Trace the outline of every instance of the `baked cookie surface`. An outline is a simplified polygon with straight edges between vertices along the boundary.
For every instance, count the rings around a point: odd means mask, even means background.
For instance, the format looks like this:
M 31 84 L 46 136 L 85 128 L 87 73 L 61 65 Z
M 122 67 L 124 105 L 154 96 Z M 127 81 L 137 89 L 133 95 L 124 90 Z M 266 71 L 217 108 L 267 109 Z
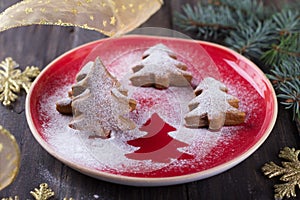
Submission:
M 220 129 L 223 125 L 228 126 L 233 125 L 237 125 L 243 123 L 245 119 L 245 113 L 238 110 L 239 104 L 239 100 L 235 97 L 227 93 L 228 89 L 223 83 L 211 77 L 207 77 L 200 83 L 194 91 L 196 97 L 190 101 L 188 105 L 190 111 L 185 116 L 185 126 L 192 128 L 197 128 L 207 126 L 212 130 L 216 130 Z
M 73 119 L 69 125 L 73 129 L 92 132 L 101 137 L 107 137 L 113 131 L 121 131 L 135 128 L 134 122 L 124 116 L 133 108 L 136 102 L 127 97 L 127 91 L 123 88 L 116 78 L 115 78 L 110 74 L 102 63 L 98 57 L 95 62 L 86 64 L 77 75 L 76 78 L 77 83 L 72 86 L 72 101 Z
M 131 83 L 135 86 L 140 86 L 147 87 L 152 86 L 156 88 L 163 89 L 167 88 L 170 86 L 187 86 L 190 84 L 192 77 L 191 73 L 187 72 L 187 67 L 185 63 L 178 61 L 175 53 L 170 49 L 166 46 L 162 44 L 158 44 L 151 47 L 143 53 L 143 57 L 139 64 L 138 64 L 132 68 L 134 74 L 130 77 Z

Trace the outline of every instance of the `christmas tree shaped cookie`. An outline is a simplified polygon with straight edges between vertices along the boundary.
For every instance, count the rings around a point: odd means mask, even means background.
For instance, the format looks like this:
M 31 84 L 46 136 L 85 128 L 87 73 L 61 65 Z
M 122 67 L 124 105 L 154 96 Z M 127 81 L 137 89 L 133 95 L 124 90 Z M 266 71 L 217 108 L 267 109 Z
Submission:
M 185 126 L 192 128 L 197 128 L 207 126 L 212 130 L 216 130 L 220 129 L 224 125 L 237 125 L 243 123 L 245 119 L 245 113 L 238 110 L 239 105 L 239 100 L 235 97 L 231 95 L 227 94 L 227 90 L 226 86 L 222 83 L 213 78 L 209 77 L 203 80 L 197 87 L 194 91 L 197 96 L 188 103 L 190 112 L 186 114 L 185 119 Z
M 143 54 L 143 57 L 141 61 L 138 65 L 134 66 L 133 69 L 134 74 L 130 77 L 131 83 L 135 86 L 142 86 L 146 87 L 151 86 L 162 89 L 167 88 L 170 86 L 187 86 L 191 83 L 192 75 L 186 71 L 187 67 L 185 64 L 177 60 L 176 54 L 169 49 L 169 48 L 162 44 L 158 44 L 146 50 Z
M 123 116 L 135 107 L 135 101 L 128 98 L 127 95 L 127 91 L 121 87 L 120 83 L 110 74 L 102 63 L 98 57 L 95 62 L 91 62 L 84 66 L 80 72 L 76 76 L 77 83 L 72 86 L 72 99 L 73 119 L 69 125 L 73 129 L 91 132 L 100 137 L 108 137 L 112 130 L 116 132 L 119 131 L 132 129 L 136 126 L 132 121 Z

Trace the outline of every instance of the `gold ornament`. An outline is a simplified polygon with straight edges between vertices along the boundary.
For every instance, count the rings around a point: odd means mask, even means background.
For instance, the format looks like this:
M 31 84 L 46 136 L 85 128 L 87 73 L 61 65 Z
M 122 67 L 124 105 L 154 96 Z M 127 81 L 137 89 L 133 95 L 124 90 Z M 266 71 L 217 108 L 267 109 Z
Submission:
M 160 8 L 163 3 L 163 0 L 24 0 L 10 7 L 0 14 L 0 32 L 11 28 L 35 24 L 69 26 L 76 26 L 87 29 L 98 31 L 108 36 L 121 35 L 130 31 L 137 27 L 144 22 Z
M 280 151 L 279 156 L 279 157 L 284 159 L 286 160 L 285 162 L 281 162 L 282 166 L 282 167 L 274 163 L 275 162 L 266 163 L 262 168 L 263 173 L 270 178 L 274 177 L 275 176 L 281 176 L 280 180 L 286 182 L 286 183 L 281 184 L 277 184 L 274 186 L 275 190 L 275 195 L 273 196 L 277 199 L 281 199 L 285 197 L 289 198 L 292 197 L 296 197 L 296 193 L 295 190 L 297 186 L 300 190 L 300 162 L 298 158 L 298 156 L 300 152 L 300 150 L 295 150 L 295 148 L 293 148 L 285 147 L 284 149 Z
M 16 69 L 20 66 L 11 58 L 9 57 L 0 63 L 0 100 L 3 104 L 4 106 L 8 106 L 18 98 L 17 93 L 19 93 L 21 89 L 23 89 L 27 92 L 28 92 L 32 83 L 32 79 L 38 76 L 40 72 L 39 68 L 32 66 L 27 66 L 25 70 L 22 73 L 20 69 Z
M 5 129 L 0 125 L 0 177 L 0 191 L 4 188 L 12 183 L 17 175 L 19 170 L 20 164 L 20 151 L 17 143 L 14 136 L 10 134 L 10 132 Z
M 39 188 L 35 188 L 33 192 L 32 190 L 30 193 L 34 198 L 36 200 L 47 200 L 51 198 L 52 197 L 54 197 L 55 193 L 53 192 L 51 188 L 49 188 L 47 183 L 44 183 L 40 184 Z M 10 197 L 0 199 L 2 200 L 19 200 L 19 196 L 14 196 L 16 197 Z M 72 198 L 68 198 L 66 197 L 62 199 L 65 200 L 75 200 Z
M 46 200 L 55 195 L 54 194 L 54 193 L 51 188 L 48 187 L 48 184 L 44 183 L 40 184 L 40 185 L 39 189 L 35 188 L 33 192 L 32 190 L 30 193 L 35 199 L 36 200 Z
M 0 200 L 19 200 L 19 197 L 17 196 L 13 197 L 3 198 Z M 63 200 L 75 200 L 72 198 L 65 198 L 67 197 L 63 198 Z
M 13 197 L 3 198 L 0 200 L 19 200 L 19 197 L 17 196 Z

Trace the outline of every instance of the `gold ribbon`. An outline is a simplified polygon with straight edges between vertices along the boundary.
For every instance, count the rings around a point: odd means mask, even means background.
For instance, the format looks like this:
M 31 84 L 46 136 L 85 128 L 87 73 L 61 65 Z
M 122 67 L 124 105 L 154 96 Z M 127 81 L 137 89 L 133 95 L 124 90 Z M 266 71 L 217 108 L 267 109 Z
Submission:
M 20 151 L 17 143 L 14 136 L 10 134 L 10 132 L 5 129 L 0 125 L 0 191 L 7 186 L 13 182 L 18 173 L 20 165 Z
M 108 36 L 121 35 L 131 31 L 147 20 L 152 15 L 160 8 L 163 3 L 163 0 L 24 0 L 10 7 L 0 14 L 0 32 L 11 28 L 36 24 L 48 25 L 71 26 L 76 26 L 87 29 L 98 31 Z

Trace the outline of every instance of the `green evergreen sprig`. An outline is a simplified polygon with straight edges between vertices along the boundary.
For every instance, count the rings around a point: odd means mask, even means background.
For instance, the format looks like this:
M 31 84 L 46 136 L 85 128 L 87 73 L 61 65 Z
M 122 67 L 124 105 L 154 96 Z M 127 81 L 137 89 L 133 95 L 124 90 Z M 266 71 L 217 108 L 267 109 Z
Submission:
M 252 20 L 263 19 L 270 14 L 270 9 L 266 9 L 260 1 L 244 0 L 212 0 L 214 1 L 203 2 L 198 4 L 194 6 L 187 4 L 182 7 L 184 13 L 175 13 L 175 23 L 181 28 L 186 31 L 192 31 L 197 33 L 197 38 L 208 40 L 215 40 L 225 35 L 225 36 L 233 30 L 237 30 L 237 26 L 241 23 L 247 22 L 251 22 Z
M 272 69 L 270 70 L 271 74 L 267 74 L 268 77 L 272 82 L 274 86 L 277 90 L 279 94 L 278 93 L 278 98 L 282 99 L 281 104 L 283 104 L 286 108 L 287 109 L 292 109 L 293 111 L 293 118 L 299 120 L 300 118 L 300 114 L 299 110 L 300 100 L 300 59 L 298 58 L 293 58 L 295 57 L 283 60 L 277 65 Z
M 287 34 L 280 36 L 278 41 L 272 44 L 269 50 L 265 51 L 261 58 L 264 63 L 270 66 L 274 65 L 279 64 L 284 61 L 287 60 L 298 58 L 300 57 L 300 32 L 297 33 Z
M 200 3 L 196 6 L 192 7 L 192 6 L 188 4 L 183 7 L 184 15 L 180 14 L 177 15 L 177 25 L 185 31 L 192 31 L 197 33 L 196 37 L 201 38 L 208 40 L 216 40 L 216 39 L 226 35 L 231 30 L 235 29 L 236 20 L 232 14 L 231 10 L 227 7 L 223 7 L 218 11 L 214 5 L 208 5 L 204 7 Z
M 281 103 L 288 109 L 293 109 L 294 119 L 300 120 L 300 114 L 299 110 L 300 104 L 300 13 L 299 9 L 300 3 L 296 3 L 291 5 L 284 5 L 284 9 L 276 10 L 274 6 L 265 6 L 260 0 L 211 0 L 199 3 L 194 6 L 187 4 L 182 7 L 182 13 L 175 13 L 175 24 L 180 28 L 195 35 L 197 39 L 213 41 L 229 47 L 233 49 L 256 62 L 259 65 L 263 65 L 269 67 L 270 74 L 267 75 L 274 85 Z
M 236 51 L 246 56 L 257 60 L 263 55 L 265 51 L 269 49 L 270 43 L 276 42 L 275 34 L 273 30 L 275 24 L 268 20 L 262 22 L 256 18 L 253 19 L 239 24 L 238 24 L 235 31 L 230 32 L 224 41 L 225 45 L 230 47 Z
M 295 120 L 296 116 L 299 120 L 300 118 L 299 105 L 300 101 L 300 97 L 298 92 L 296 91 L 300 91 L 300 80 L 298 79 L 294 79 L 294 80 L 286 82 L 287 83 L 283 84 L 282 85 L 280 88 L 281 93 L 277 95 L 279 96 L 278 97 L 283 99 L 285 100 L 281 102 L 284 106 L 285 104 L 286 109 L 292 109 L 293 111 L 293 117 Z

